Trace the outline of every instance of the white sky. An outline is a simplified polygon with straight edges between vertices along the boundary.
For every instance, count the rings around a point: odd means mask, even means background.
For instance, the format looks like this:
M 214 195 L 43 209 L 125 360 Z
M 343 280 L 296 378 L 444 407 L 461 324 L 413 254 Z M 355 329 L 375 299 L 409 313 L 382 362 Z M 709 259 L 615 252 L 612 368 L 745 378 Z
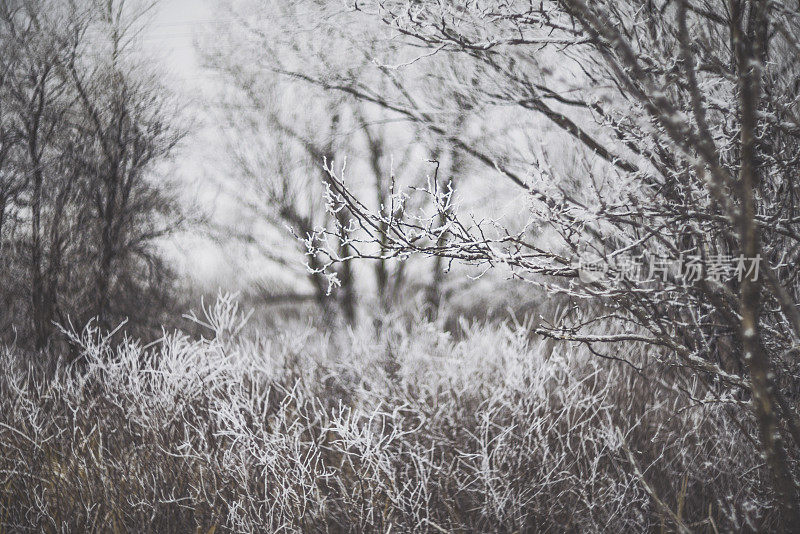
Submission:
M 195 44 L 196 37 L 204 31 L 228 23 L 212 7 L 215 0 L 161 0 L 151 22 L 141 38 L 144 52 L 159 64 L 157 68 L 165 73 L 166 81 L 186 103 L 191 115 L 198 121 L 177 156 L 175 166 L 172 171 L 183 185 L 189 201 L 195 199 L 208 209 L 213 206 L 213 189 L 209 187 L 208 174 L 215 172 L 214 157 L 219 154 L 220 140 L 215 127 L 203 110 L 214 91 L 214 76 L 202 68 Z M 168 254 L 173 257 L 178 269 L 194 276 L 198 281 L 211 283 L 222 272 L 224 262 L 221 251 L 204 239 L 181 236 L 168 245 Z
M 156 54 L 161 58 L 171 71 L 189 81 L 197 78 L 200 73 L 193 41 L 195 30 L 204 25 L 215 23 L 210 6 L 210 0 L 161 0 L 159 4 L 153 20 L 145 34 L 144 40 L 151 53 Z

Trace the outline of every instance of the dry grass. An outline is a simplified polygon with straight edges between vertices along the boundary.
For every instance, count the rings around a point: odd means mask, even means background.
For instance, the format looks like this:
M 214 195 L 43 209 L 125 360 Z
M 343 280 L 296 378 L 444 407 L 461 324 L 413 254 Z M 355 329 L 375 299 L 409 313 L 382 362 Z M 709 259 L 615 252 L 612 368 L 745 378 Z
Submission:
M 425 321 L 376 336 L 368 329 L 333 337 L 300 326 L 260 337 L 240 334 L 241 317 L 232 299 L 223 299 L 203 317 L 210 338 L 195 341 L 177 333 L 146 349 L 131 341 L 113 348 L 93 329 L 74 337 L 85 353 L 82 365 L 44 365 L 9 348 L 0 357 L 0 532 L 612 532 L 673 531 L 680 525 L 703 532 L 769 529 L 778 519 L 771 505 L 761 459 L 742 431 L 750 429 L 747 415 L 736 403 L 692 402 L 707 395 L 696 383 L 674 388 L 679 379 L 659 370 L 664 386 L 643 378 L 628 367 L 598 359 L 569 344 L 552 348 L 506 326 L 473 327 L 457 341 Z

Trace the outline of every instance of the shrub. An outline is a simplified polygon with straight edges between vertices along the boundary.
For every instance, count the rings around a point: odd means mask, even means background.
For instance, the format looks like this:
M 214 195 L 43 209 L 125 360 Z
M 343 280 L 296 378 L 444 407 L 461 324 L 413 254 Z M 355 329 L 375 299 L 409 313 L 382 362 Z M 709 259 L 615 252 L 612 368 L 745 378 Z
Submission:
M 115 347 L 94 327 L 70 336 L 83 350 L 82 360 L 48 367 L 9 347 L 0 358 L 0 531 L 71 532 L 100 530 L 142 532 L 428 532 L 639 531 L 686 527 L 713 531 L 770 529 L 779 519 L 771 504 L 763 462 L 749 439 L 754 429 L 745 409 L 732 399 L 717 399 L 693 382 L 676 389 L 644 380 L 634 369 L 594 357 L 579 346 L 562 345 L 553 350 L 521 329 L 498 325 L 469 325 L 457 340 L 422 319 L 375 337 L 368 328 L 332 336 L 300 326 L 269 334 L 244 334 L 242 314 L 228 296 L 196 319 L 211 335 L 196 340 L 175 332 L 146 347 L 130 339 Z

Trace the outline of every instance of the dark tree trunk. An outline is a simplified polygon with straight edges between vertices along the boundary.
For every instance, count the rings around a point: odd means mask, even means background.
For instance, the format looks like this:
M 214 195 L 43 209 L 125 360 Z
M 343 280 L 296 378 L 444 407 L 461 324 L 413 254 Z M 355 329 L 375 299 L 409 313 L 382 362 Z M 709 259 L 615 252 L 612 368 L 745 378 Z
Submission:
M 741 285 L 741 333 L 744 358 L 750 375 L 753 407 L 765 459 L 772 476 L 777 500 L 786 521 L 792 531 L 800 527 L 800 503 L 784 446 L 775 402 L 772 363 L 762 343 L 760 332 L 761 298 L 761 282 L 753 276 L 745 276 Z M 737 64 L 739 79 L 741 126 L 741 155 L 740 182 L 742 206 L 740 233 L 742 253 L 745 258 L 760 259 L 760 238 L 756 220 L 757 209 L 755 192 L 758 185 L 758 172 L 756 150 L 757 113 L 761 95 L 759 62 L 764 44 L 762 26 L 766 25 L 766 2 L 752 2 L 749 19 L 749 39 L 742 32 L 741 12 L 736 9 L 736 1 L 731 1 L 732 31 L 736 48 Z

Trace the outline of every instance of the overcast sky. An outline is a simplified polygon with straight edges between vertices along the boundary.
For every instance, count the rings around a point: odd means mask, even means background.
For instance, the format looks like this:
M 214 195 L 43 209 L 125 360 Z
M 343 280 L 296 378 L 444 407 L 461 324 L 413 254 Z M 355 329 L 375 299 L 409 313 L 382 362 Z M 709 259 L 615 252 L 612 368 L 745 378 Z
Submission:
M 182 184 L 190 200 L 196 196 L 205 210 L 213 208 L 213 199 L 215 192 L 208 177 L 209 173 L 218 172 L 215 162 L 220 144 L 215 126 L 204 110 L 214 91 L 214 76 L 202 68 L 195 44 L 195 39 L 200 33 L 210 29 L 223 31 L 229 22 L 220 16 L 218 10 L 212 8 L 213 0 L 161 0 L 152 22 L 142 37 L 145 53 L 157 61 L 167 77 L 167 82 L 185 100 L 193 117 L 198 121 L 178 154 L 173 172 Z M 173 256 L 178 268 L 189 272 L 202 282 L 209 282 L 218 276 L 224 267 L 224 261 L 219 250 L 207 242 L 182 236 L 168 246 L 168 252 Z
M 154 18 L 145 35 L 144 40 L 151 52 L 160 56 L 168 67 L 170 71 L 188 81 L 196 80 L 200 73 L 198 68 L 197 55 L 193 46 L 193 38 L 195 30 L 203 26 L 220 23 L 220 19 L 215 19 L 209 4 L 209 0 L 161 0 Z

